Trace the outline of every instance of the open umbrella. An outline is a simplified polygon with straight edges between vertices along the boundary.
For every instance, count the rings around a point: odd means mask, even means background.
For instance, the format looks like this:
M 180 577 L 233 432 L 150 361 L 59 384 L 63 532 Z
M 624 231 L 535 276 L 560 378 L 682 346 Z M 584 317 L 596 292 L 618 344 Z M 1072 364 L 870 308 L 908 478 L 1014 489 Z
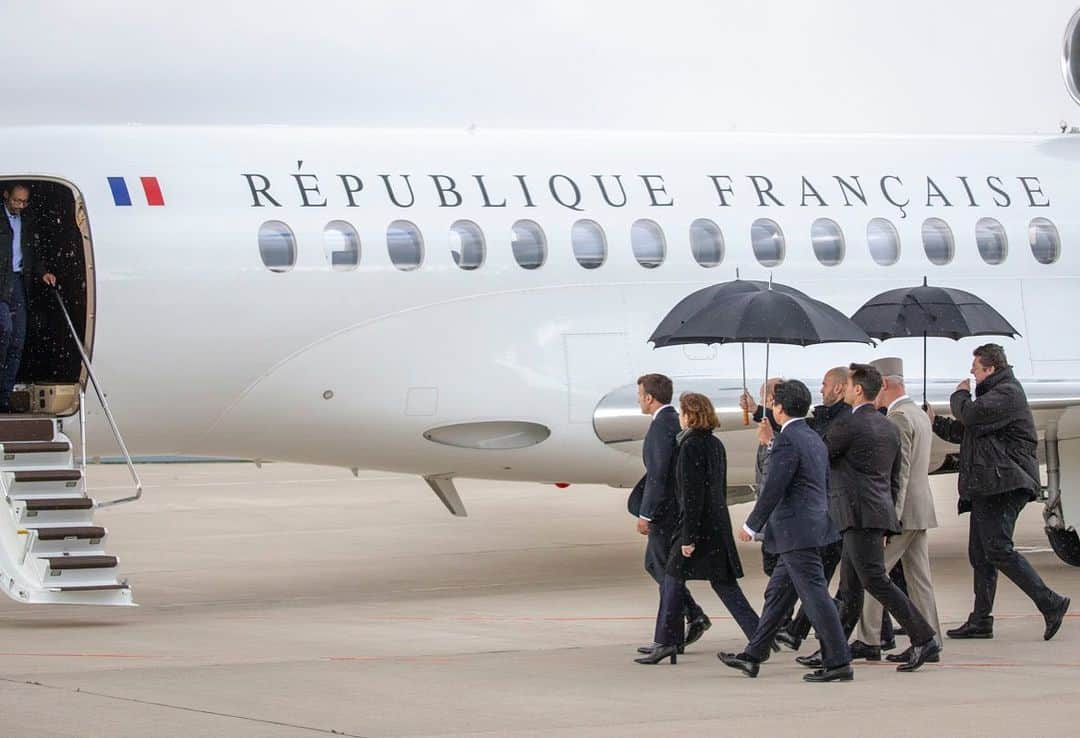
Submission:
M 864 329 L 871 337 L 882 340 L 905 337 L 923 337 L 923 403 L 926 404 L 927 362 L 927 337 L 942 337 L 957 340 L 964 337 L 988 335 L 1015 337 L 1020 335 L 1013 326 L 992 307 L 976 295 L 962 290 L 927 285 L 925 276 L 922 285 L 886 291 L 870 299 L 852 316 L 852 320 Z
M 804 346 L 823 343 L 846 342 L 873 343 L 871 337 L 860 327 L 836 309 L 789 286 L 762 281 L 738 280 L 698 290 L 681 301 L 667 314 L 649 339 L 656 348 L 689 344 L 766 343 L 766 381 L 768 376 L 769 348 L 773 343 Z M 746 386 L 745 352 L 742 367 L 744 391 Z

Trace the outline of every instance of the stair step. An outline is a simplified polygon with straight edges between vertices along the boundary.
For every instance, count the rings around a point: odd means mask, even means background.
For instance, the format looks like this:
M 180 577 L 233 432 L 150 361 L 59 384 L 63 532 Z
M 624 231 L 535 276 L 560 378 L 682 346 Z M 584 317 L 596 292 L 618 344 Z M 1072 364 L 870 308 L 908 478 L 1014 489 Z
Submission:
M 70 539 L 79 539 L 100 540 L 106 536 L 106 528 L 99 526 L 61 526 L 57 527 L 36 528 L 37 538 L 41 541 L 54 541 Z
M 86 497 L 74 497 L 72 498 L 43 498 L 29 499 L 25 500 L 27 511 L 72 510 L 83 510 L 92 509 L 94 504 L 93 499 Z
M 51 441 L 54 437 L 55 430 L 53 420 L 46 418 L 2 418 L 0 422 L 0 443 L 36 441 Z
M 60 482 L 79 481 L 82 477 L 81 471 L 77 469 L 44 469 L 46 470 L 18 471 L 14 471 L 14 483 Z
M 129 585 L 121 583 L 116 584 L 73 586 L 63 586 L 55 589 L 61 592 L 80 592 L 99 591 L 122 590 L 130 589 Z
M 24 442 L 2 442 L 4 456 L 8 456 L 17 454 L 62 453 L 70 451 L 71 447 L 70 443 L 65 441 L 28 441 Z
M 101 555 L 92 555 L 90 556 L 73 556 L 45 557 L 52 571 L 76 570 L 85 569 L 103 569 L 116 567 L 119 561 L 115 556 Z

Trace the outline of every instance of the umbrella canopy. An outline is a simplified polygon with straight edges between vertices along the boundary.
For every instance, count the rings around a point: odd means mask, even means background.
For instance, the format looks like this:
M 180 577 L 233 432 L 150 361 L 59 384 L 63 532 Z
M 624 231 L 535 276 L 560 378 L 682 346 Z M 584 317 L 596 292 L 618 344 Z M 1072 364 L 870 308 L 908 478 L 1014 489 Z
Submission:
M 657 347 L 688 344 L 739 343 L 773 343 L 805 346 L 822 343 L 843 342 L 874 343 L 868 333 L 836 309 L 788 286 L 752 280 L 738 280 L 699 290 L 678 303 L 660 323 L 649 339 Z
M 901 337 L 942 337 L 957 340 L 966 337 L 988 335 L 1019 336 L 1018 331 L 996 310 L 976 295 L 961 290 L 927 285 L 924 279 L 924 285 L 886 291 L 870 299 L 852 316 L 852 320 L 864 329 L 870 336 L 883 340 Z
M 922 285 L 886 291 L 870 299 L 852 316 L 852 320 L 863 328 L 872 337 L 883 340 L 905 337 L 923 337 L 923 405 L 926 406 L 927 360 L 927 337 L 942 337 L 957 340 L 965 337 L 991 335 L 1014 337 L 1021 335 L 1000 313 L 976 295 L 962 290 L 927 285 L 925 276 Z
M 872 339 L 856 324 L 837 310 L 789 286 L 768 282 L 738 279 L 699 290 L 683 299 L 662 320 L 649 339 L 656 348 L 685 344 L 766 343 L 766 379 L 768 375 L 769 347 L 773 342 L 804 346 L 818 343 L 845 342 L 873 343 Z M 745 353 L 744 349 L 742 370 L 744 391 L 746 387 Z M 750 421 L 744 409 L 744 425 Z

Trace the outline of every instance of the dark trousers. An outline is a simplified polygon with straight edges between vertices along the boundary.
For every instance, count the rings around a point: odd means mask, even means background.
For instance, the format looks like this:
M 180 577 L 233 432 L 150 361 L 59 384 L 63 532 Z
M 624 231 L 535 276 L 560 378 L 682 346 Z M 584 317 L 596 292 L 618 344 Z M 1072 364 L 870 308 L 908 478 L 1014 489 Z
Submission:
M 796 599 L 801 600 L 811 622 L 821 640 L 823 663 L 826 668 L 835 668 L 850 662 L 850 654 L 837 609 L 829 594 L 820 555 L 817 549 L 800 549 L 781 554 L 766 587 L 764 608 L 757 628 L 745 650 L 750 657 L 760 661 L 767 656 L 784 616 L 794 605 Z
M 25 341 L 27 326 L 27 314 L 25 290 L 21 274 L 15 274 L 13 280 L 12 297 L 7 303 L 0 302 L 0 363 L 0 410 L 8 410 L 10 406 L 10 395 L 17 378 Z
M 661 584 L 661 596 L 654 638 L 655 642 L 664 645 L 677 645 L 683 643 L 685 639 L 684 617 L 685 607 L 684 599 L 688 590 L 684 581 L 667 574 Z M 709 581 L 712 587 L 736 622 L 748 638 L 752 636 L 758 626 L 759 618 L 745 596 L 737 582 Z
M 645 569 L 661 588 L 661 601 L 663 597 L 663 585 L 674 535 L 674 531 L 670 530 L 671 526 L 660 524 L 650 523 L 645 555 Z M 698 605 L 689 591 L 684 585 L 684 591 L 681 601 L 684 605 L 683 616 L 688 621 L 704 615 L 703 609 Z
M 1012 538 L 1017 518 L 1028 501 L 1028 492 L 1020 490 L 973 499 L 969 525 L 969 559 L 974 572 L 974 610 L 969 618 L 972 622 L 989 618 L 992 614 L 995 597 L 998 571 L 1002 572 L 1032 600 L 1041 612 L 1046 613 L 1058 605 L 1060 597 L 1049 588 L 1028 561 L 1014 549 Z
M 818 549 L 822 562 L 823 570 L 827 585 L 831 580 L 840 562 L 842 553 L 842 539 Z M 805 607 L 801 607 L 797 615 L 786 626 L 786 630 L 794 637 L 800 640 L 805 640 L 809 634 L 811 627 L 811 623 Z
M 932 628 L 907 597 L 889 578 L 884 568 L 884 531 L 880 529 L 849 529 L 843 533 L 843 553 L 841 563 L 841 579 L 838 597 L 841 602 L 841 617 L 845 635 L 849 636 L 857 624 L 862 612 L 864 590 L 880 602 L 906 631 L 913 645 L 922 645 L 931 639 L 935 634 Z

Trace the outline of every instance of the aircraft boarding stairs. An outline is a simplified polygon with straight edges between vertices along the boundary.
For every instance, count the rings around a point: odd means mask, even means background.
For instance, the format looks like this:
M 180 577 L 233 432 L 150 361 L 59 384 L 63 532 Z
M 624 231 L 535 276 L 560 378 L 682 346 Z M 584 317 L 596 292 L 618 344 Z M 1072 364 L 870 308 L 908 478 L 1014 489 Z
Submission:
M 94 524 L 95 501 L 87 496 L 85 477 L 74 457 L 71 441 L 63 434 L 61 422 L 51 417 L 13 417 L 0 417 L 0 535 L 0 586 L 7 595 L 18 602 L 36 604 L 133 605 L 132 592 L 126 581 L 118 577 L 118 557 L 106 553 L 103 545 L 108 535 L 106 528 Z

